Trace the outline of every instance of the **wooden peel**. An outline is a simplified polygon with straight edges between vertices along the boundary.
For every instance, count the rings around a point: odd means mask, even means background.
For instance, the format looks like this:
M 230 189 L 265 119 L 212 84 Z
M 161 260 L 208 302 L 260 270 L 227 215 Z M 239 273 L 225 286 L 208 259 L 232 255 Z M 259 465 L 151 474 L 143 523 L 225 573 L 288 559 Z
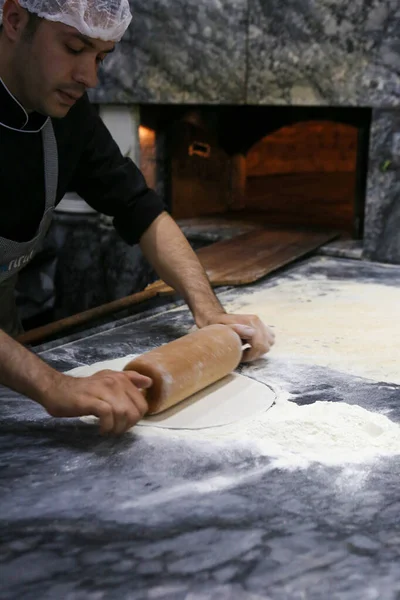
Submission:
M 240 363 L 242 356 L 242 342 L 239 336 L 229 327 L 225 325 L 211 325 L 148 352 L 134 359 L 125 366 L 124 371 L 132 370 L 149 377 L 153 380 L 153 386 L 144 392 L 149 406 L 149 415 L 158 414 L 186 399 L 197 392 L 218 381 L 233 371 Z
M 267 275 L 300 258 L 307 256 L 321 246 L 338 237 L 338 233 L 334 231 L 309 231 L 301 230 L 269 229 L 263 228 L 236 236 L 199 249 L 197 255 L 204 268 L 213 287 L 224 286 L 238 286 L 250 284 L 261 279 Z M 161 281 L 157 281 L 145 288 L 150 291 L 155 291 L 161 296 L 173 293 L 173 289 Z
M 91 309 L 32 330 L 19 336 L 16 340 L 23 344 L 34 344 L 55 336 L 68 330 L 80 326 L 85 325 L 91 322 L 114 313 L 124 310 L 158 296 L 157 286 L 153 289 L 148 289 L 126 297 Z
M 338 236 L 338 232 L 326 231 L 319 232 L 264 228 L 240 235 L 225 241 L 218 242 L 198 250 L 197 255 L 206 271 L 212 286 L 244 285 L 254 282 L 299 258 L 310 254 L 317 248 Z M 23 344 L 36 344 L 65 332 L 75 327 L 85 325 L 103 317 L 111 315 L 157 296 L 167 296 L 173 294 L 174 290 L 162 281 L 158 280 L 143 291 L 44 326 L 30 331 L 16 339 Z

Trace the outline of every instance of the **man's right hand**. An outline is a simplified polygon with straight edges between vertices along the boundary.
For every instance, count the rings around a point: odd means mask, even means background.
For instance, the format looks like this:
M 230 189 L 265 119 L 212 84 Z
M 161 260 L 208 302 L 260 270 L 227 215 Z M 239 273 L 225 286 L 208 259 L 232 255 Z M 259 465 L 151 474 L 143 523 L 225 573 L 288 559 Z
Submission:
M 99 418 L 100 432 L 104 434 L 120 435 L 136 424 L 148 412 L 148 405 L 141 390 L 151 387 L 152 383 L 151 379 L 133 371 L 118 372 L 109 370 L 105 370 L 88 377 L 80 378 L 73 377 L 59 373 L 54 378 L 52 384 L 45 389 L 37 400 L 51 416 L 61 418 L 93 415 Z

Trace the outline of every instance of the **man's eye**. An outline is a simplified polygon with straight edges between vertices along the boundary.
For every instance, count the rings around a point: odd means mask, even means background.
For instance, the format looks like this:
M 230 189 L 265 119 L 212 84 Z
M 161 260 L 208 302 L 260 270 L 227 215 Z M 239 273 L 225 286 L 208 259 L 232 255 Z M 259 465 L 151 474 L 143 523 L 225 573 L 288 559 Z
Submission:
M 81 49 L 75 49 L 68 46 L 67 47 L 68 52 L 74 55 L 77 55 L 81 54 L 83 50 Z

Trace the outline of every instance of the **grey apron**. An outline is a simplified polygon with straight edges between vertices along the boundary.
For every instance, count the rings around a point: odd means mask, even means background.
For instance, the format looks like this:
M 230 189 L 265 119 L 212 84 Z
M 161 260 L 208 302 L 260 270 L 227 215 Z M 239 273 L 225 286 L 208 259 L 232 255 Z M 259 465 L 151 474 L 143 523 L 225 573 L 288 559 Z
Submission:
M 42 130 L 42 139 L 44 156 L 45 193 L 46 197 L 44 213 L 35 237 L 31 240 L 26 242 L 17 242 L 0 237 L 0 329 L 15 337 L 23 331 L 16 307 L 14 292 L 19 271 L 30 262 L 40 247 L 51 223 L 55 206 L 58 181 L 58 156 L 57 145 L 51 120 L 49 118 Z

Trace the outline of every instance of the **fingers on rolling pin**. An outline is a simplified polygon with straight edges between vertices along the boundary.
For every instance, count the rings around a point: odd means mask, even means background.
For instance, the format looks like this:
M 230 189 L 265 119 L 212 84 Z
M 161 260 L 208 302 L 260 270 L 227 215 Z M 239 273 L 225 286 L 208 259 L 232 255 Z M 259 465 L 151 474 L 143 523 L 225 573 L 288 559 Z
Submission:
M 146 399 L 149 405 L 149 414 L 158 414 L 226 376 L 238 366 L 242 357 L 242 343 L 240 337 L 229 327 L 225 325 L 211 325 L 206 327 L 144 354 L 133 360 L 125 366 L 124 370 L 133 370 L 149 377 L 154 381 L 152 387 L 146 391 Z

